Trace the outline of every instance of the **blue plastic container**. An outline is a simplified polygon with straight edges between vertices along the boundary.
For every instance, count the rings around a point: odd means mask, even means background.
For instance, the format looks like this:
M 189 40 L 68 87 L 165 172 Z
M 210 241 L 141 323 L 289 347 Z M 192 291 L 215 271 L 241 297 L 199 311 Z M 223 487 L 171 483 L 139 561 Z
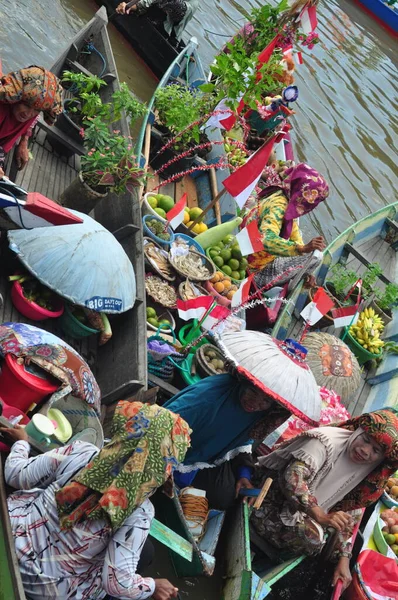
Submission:
M 145 215 L 142 220 L 143 224 L 144 236 L 147 236 L 151 238 L 168 251 L 172 242 L 175 240 L 175 236 L 170 226 L 167 229 L 167 231 L 170 235 L 170 240 L 168 241 L 163 240 L 154 234 L 151 230 L 146 223 L 149 220 L 155 220 L 159 221 L 164 228 L 165 223 L 158 217 L 151 215 Z
M 193 246 L 195 250 L 204 255 L 205 255 L 205 251 L 204 250 L 199 243 L 195 241 L 195 239 L 187 235 L 178 233 L 175 233 L 175 241 L 179 238 L 181 238 L 188 243 L 189 246 Z

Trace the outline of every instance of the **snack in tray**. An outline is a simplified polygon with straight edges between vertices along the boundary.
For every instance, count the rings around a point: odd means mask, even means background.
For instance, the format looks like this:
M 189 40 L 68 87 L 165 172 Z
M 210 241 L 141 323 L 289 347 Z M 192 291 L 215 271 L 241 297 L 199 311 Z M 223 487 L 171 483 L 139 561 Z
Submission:
M 175 289 L 165 281 L 158 277 L 152 275 L 148 275 L 145 279 L 145 287 L 148 294 L 157 302 L 163 306 L 170 308 L 175 308 L 177 301 L 177 295 Z
M 144 252 L 147 258 L 152 265 L 156 267 L 161 274 L 170 279 L 174 277 L 173 272 L 168 260 L 167 253 L 152 242 L 149 242 L 144 245 Z
M 187 278 L 186 281 L 181 283 L 179 288 L 179 292 L 182 300 L 186 301 L 194 299 L 200 296 L 207 295 L 205 290 L 201 289 L 201 288 L 194 284 Z

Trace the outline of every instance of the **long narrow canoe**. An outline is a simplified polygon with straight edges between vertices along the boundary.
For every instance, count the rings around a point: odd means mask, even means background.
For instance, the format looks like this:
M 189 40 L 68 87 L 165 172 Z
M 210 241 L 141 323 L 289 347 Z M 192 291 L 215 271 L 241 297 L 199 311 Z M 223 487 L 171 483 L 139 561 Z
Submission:
M 354 0 L 364 11 L 370 15 L 386 30 L 393 36 L 398 38 L 398 10 L 397 5 L 391 6 L 381 0 Z

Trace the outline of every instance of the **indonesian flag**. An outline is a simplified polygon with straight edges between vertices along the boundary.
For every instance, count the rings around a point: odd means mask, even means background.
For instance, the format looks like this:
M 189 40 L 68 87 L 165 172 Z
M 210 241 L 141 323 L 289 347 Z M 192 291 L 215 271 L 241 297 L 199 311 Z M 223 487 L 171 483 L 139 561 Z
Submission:
M 267 45 L 259 55 L 258 58 L 258 62 L 257 67 L 258 69 L 264 64 L 268 62 L 274 51 L 276 46 L 279 41 L 280 37 L 278 33 L 273 40 Z
M 223 181 L 223 184 L 226 189 L 234 198 L 239 207 L 242 208 L 248 199 L 258 182 L 271 154 L 276 137 L 273 137 L 256 151 L 246 162 L 243 166 L 239 168 Z
M 244 304 L 249 296 L 250 292 L 251 283 L 254 275 L 252 273 L 248 278 L 244 279 L 241 283 L 239 288 L 232 297 L 231 303 L 231 307 L 235 308 L 236 307 L 242 304 Z
M 283 55 L 286 56 L 287 56 L 292 53 L 293 49 L 293 45 L 292 44 L 288 44 L 287 46 L 283 48 Z
M 166 213 L 166 218 L 173 230 L 174 230 L 183 222 L 184 216 L 184 210 L 187 204 L 187 193 L 184 193 L 178 202 L 174 206 L 173 208 Z
M 202 327 L 208 330 L 212 329 L 219 321 L 225 319 L 230 315 L 230 310 L 225 307 L 220 305 L 216 305 L 202 323 Z
M 205 124 L 203 128 L 204 129 L 208 127 L 214 127 L 230 131 L 233 127 L 236 121 L 236 117 L 233 111 L 226 105 L 227 99 L 222 99 L 217 105 L 214 110 L 215 113 L 219 113 L 211 116 Z
M 301 27 L 305 35 L 309 34 L 316 29 L 318 23 L 317 19 L 316 8 L 315 6 L 311 6 L 303 9 L 299 17 L 301 23 Z
M 301 52 L 298 52 L 294 55 L 295 61 L 298 65 L 302 65 L 304 61 L 303 62 L 303 57 Z
M 331 299 L 327 294 L 324 289 L 320 287 L 315 294 L 312 302 L 307 305 L 300 314 L 307 323 L 309 325 L 314 325 L 326 314 L 334 307 L 334 303 Z
M 254 219 L 236 235 L 236 241 L 238 242 L 242 255 L 245 256 L 264 250 L 263 244 L 257 223 Z
M 214 302 L 214 298 L 211 296 L 200 296 L 190 300 L 184 301 L 177 298 L 177 305 L 179 317 L 184 320 L 187 321 L 191 319 L 195 319 L 200 320 L 206 313 Z
M 332 310 L 332 315 L 334 322 L 335 328 L 346 327 L 353 325 L 358 321 L 359 315 L 359 309 L 357 305 L 350 305 L 352 306 L 343 307 Z

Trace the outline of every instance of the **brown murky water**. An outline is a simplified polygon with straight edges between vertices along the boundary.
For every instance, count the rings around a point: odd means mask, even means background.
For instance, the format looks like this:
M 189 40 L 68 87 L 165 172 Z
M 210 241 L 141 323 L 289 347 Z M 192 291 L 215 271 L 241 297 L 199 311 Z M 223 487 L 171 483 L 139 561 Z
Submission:
M 332 188 L 328 202 L 318 208 L 312 219 L 301 224 L 308 235 L 319 230 L 329 240 L 359 218 L 397 199 L 398 127 L 397 74 L 398 44 L 351 1 L 331 0 L 321 3 L 319 10 L 319 32 L 321 41 L 312 52 L 304 51 L 304 64 L 296 70 L 300 94 L 294 125 L 293 139 L 297 158 L 308 162 L 326 176 Z M 92 0 L 0 0 L 0 53 L 5 71 L 35 63 L 49 66 L 74 34 L 92 15 L 98 6 Z M 203 64 L 209 64 L 214 54 L 223 44 L 226 39 L 241 27 L 245 19 L 245 11 L 262 3 L 246 0 L 239 3 L 234 0 L 202 0 L 199 11 L 189 26 L 187 34 L 198 36 Z M 125 80 L 140 99 L 149 100 L 156 82 L 117 31 L 111 25 L 109 30 L 121 80 Z M 219 598 L 216 580 L 201 579 L 188 583 L 179 582 L 182 599 L 215 600 Z M 166 553 L 160 549 L 153 574 L 174 578 L 168 567 Z

